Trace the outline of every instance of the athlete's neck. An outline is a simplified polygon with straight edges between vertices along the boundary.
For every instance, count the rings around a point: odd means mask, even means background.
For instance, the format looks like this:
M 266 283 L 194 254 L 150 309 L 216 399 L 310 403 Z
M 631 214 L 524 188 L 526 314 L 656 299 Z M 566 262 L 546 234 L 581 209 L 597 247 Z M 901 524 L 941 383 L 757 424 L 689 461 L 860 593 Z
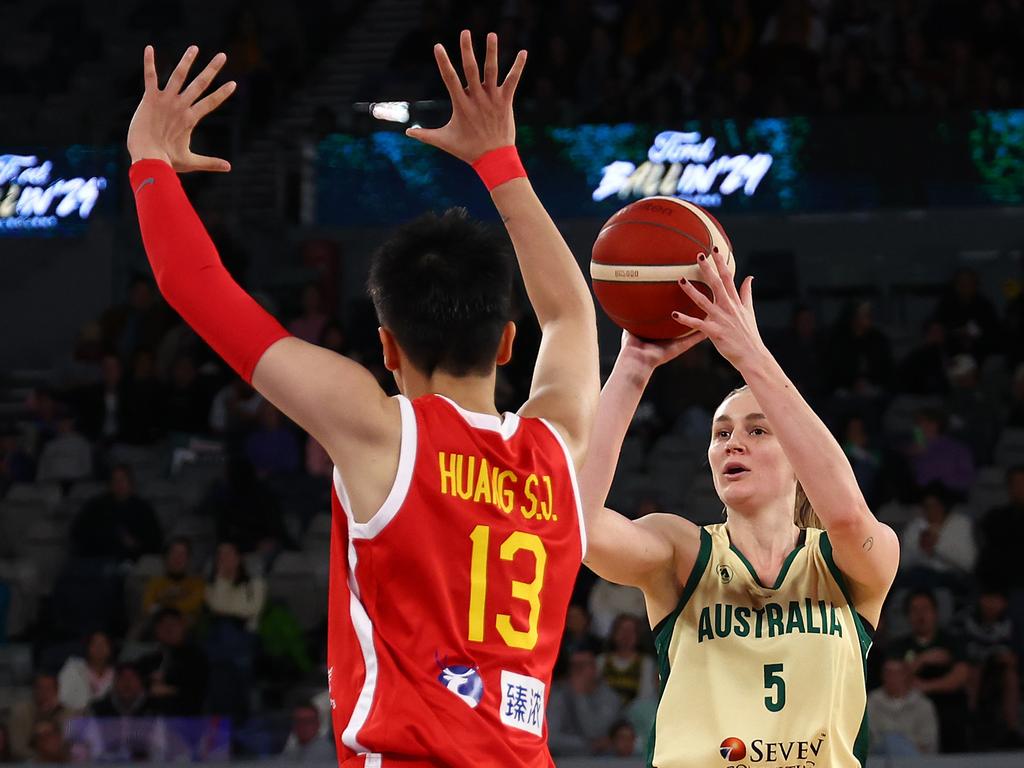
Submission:
M 794 524 L 792 507 L 786 508 L 769 508 L 752 511 L 728 510 L 727 527 L 731 544 L 742 553 L 758 572 L 759 576 L 770 574 L 774 577 L 778 572 L 783 562 L 796 546 L 800 535 L 800 529 Z
M 468 411 L 498 416 L 495 400 L 496 370 L 488 375 L 455 376 L 438 370 L 428 376 L 413 369 L 403 371 L 399 385 L 402 392 L 407 398 L 414 399 L 429 394 L 443 395 Z

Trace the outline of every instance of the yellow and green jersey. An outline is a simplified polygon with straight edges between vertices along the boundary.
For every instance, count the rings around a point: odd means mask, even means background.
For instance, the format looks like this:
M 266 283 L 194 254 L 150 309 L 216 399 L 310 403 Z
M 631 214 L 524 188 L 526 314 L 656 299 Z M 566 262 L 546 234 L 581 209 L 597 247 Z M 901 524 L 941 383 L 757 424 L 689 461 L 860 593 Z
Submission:
M 648 753 L 648 764 L 656 768 L 851 768 L 865 764 L 868 742 L 866 711 L 865 663 L 873 630 L 858 614 L 834 560 L 827 534 L 817 528 L 803 531 L 796 549 L 786 559 L 773 586 L 763 586 L 745 556 L 731 545 L 726 523 L 701 528 L 699 555 L 675 610 L 654 628 L 661 676 L 661 697 Z

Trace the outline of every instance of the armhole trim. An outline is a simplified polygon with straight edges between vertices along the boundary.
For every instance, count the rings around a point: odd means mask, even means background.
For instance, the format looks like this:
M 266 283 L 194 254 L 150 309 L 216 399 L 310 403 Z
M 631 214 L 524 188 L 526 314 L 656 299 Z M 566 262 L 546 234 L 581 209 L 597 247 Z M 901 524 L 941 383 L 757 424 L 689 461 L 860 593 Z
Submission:
M 566 464 L 566 468 L 569 474 L 578 518 L 578 525 L 581 543 L 581 562 L 586 556 L 588 546 L 584 512 L 582 506 L 582 501 L 579 489 L 575 465 L 571 454 L 562 436 L 554 426 L 546 418 L 538 418 L 540 422 L 546 426 L 562 449 Z M 520 417 L 516 416 L 517 424 Z
M 414 409 L 409 399 L 399 394 L 396 398 L 399 403 L 401 415 L 401 436 L 399 460 L 395 480 L 387 497 L 381 506 L 371 519 L 365 523 L 360 523 L 354 520 L 349 496 L 340 472 L 336 466 L 332 476 L 336 492 L 347 517 L 351 539 L 371 539 L 377 536 L 391 521 L 399 511 L 406 497 L 413 478 L 417 451 L 417 421 Z

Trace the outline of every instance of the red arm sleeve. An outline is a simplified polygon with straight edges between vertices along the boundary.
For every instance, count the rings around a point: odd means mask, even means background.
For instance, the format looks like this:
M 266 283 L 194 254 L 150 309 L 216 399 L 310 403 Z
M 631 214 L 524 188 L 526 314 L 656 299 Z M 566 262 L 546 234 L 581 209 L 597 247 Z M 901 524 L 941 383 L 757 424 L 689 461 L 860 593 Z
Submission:
M 144 247 L 158 286 L 165 299 L 204 340 L 247 382 L 251 382 L 253 371 L 263 353 L 275 342 L 290 335 L 285 329 L 234 281 L 223 265 L 215 247 L 184 192 L 176 173 L 166 162 L 155 160 L 142 160 L 131 165 L 130 175 Z

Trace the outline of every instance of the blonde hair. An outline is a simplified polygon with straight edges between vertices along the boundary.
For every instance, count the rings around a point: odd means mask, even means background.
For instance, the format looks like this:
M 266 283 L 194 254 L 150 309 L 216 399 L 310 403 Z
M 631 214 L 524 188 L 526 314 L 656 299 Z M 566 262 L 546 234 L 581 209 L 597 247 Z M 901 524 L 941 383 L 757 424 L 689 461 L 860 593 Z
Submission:
M 794 522 L 796 526 L 803 529 L 808 528 L 824 528 L 815 512 L 799 480 L 796 480 L 796 492 L 794 508 Z M 729 392 L 723 399 L 723 403 L 735 395 L 745 391 L 749 391 L 749 386 L 744 385 Z M 724 510 L 722 514 L 728 514 Z

